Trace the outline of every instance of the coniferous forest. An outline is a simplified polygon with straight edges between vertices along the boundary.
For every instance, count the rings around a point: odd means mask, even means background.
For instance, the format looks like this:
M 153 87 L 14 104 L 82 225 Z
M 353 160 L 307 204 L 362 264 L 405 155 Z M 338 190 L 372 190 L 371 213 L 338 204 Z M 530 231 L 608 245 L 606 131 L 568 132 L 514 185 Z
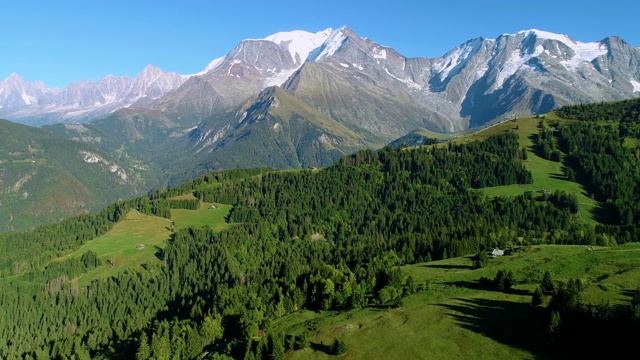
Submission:
M 75 217 L 30 231 L 0 235 L 0 357 L 8 359 L 64 359 L 115 358 L 194 359 L 207 350 L 210 356 L 252 359 L 282 358 L 285 350 L 308 347 L 308 336 L 269 331 L 272 319 L 303 309 L 340 311 L 384 304 L 401 307 L 403 295 L 426 289 L 404 275 L 398 266 L 474 254 L 513 244 L 570 244 L 595 245 L 603 241 L 623 244 L 640 238 L 640 152 L 624 144 L 625 138 L 639 137 L 638 103 L 623 103 L 586 117 L 580 107 L 562 108 L 558 114 L 582 121 L 562 123 L 545 122 L 538 137 L 540 153 L 564 162 L 567 177 L 583 184 L 603 206 L 600 226 L 588 225 L 577 216 L 579 204 L 573 195 L 558 191 L 541 198 L 529 194 L 489 198 L 476 189 L 493 186 L 532 183 L 533 177 L 522 161 L 526 156 L 515 133 L 497 134 L 483 141 L 444 144 L 413 149 L 404 147 L 362 151 L 339 160 L 331 167 L 290 172 L 267 169 L 244 169 L 210 173 L 179 187 L 155 191 L 147 196 L 116 203 L 97 213 Z M 78 258 L 58 259 L 113 228 L 131 210 L 170 219 L 171 209 L 196 209 L 201 201 L 232 205 L 226 230 L 216 231 L 211 227 L 175 229 L 155 262 L 83 285 L 78 280 L 90 270 L 108 265 L 90 251 Z M 608 312 L 579 306 L 580 283 L 572 282 L 549 292 L 554 294 L 549 308 L 560 354 L 590 329 L 606 329 L 610 338 L 640 331 L 636 314 L 631 307 Z M 347 350 L 339 341 L 330 348 L 338 354 Z M 620 119 L 606 123 L 606 116 L 620 113 Z M 192 193 L 196 199 L 174 198 Z

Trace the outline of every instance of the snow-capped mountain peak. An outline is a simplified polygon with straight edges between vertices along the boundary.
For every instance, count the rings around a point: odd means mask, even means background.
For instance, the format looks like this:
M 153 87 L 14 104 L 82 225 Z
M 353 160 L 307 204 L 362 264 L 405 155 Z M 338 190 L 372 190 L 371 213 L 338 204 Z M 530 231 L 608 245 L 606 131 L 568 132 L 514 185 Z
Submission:
M 484 38 L 476 38 L 461 45 L 450 51 L 433 64 L 433 70 L 437 73 L 439 73 L 439 77 L 442 81 L 451 75 L 457 74 L 456 70 L 465 66 L 466 61 L 478 52 L 484 41 Z
M 265 40 L 273 42 L 282 46 L 286 46 L 294 63 L 301 64 L 306 60 L 311 51 L 321 46 L 334 30 L 329 28 L 314 34 L 309 32 L 298 30 L 287 32 L 280 32 L 269 36 L 264 39 Z
M 344 26 L 339 29 L 332 32 L 328 38 L 324 42 L 321 46 L 312 51 L 309 55 L 306 61 L 320 61 L 329 57 L 333 55 L 342 45 L 347 38 L 344 33 L 347 28 L 348 27 Z
M 554 40 L 562 42 L 569 45 L 578 43 L 567 35 L 554 33 L 540 30 L 536 29 L 527 30 L 519 31 L 517 35 L 521 34 L 526 36 L 531 35 L 535 35 L 538 39 L 543 40 Z
M 158 67 L 148 64 L 138 75 L 137 77 L 152 78 L 156 78 L 164 74 L 164 72 Z
M 539 64 L 545 64 L 543 57 L 547 57 L 549 61 L 556 61 L 568 71 L 574 72 L 582 66 L 592 66 L 591 62 L 598 57 L 607 54 L 607 48 L 602 42 L 592 42 L 584 43 L 573 39 L 567 35 L 553 33 L 535 29 L 521 31 L 514 35 L 505 35 L 506 37 L 514 39 L 521 38 L 521 43 L 517 44 L 518 48 L 514 48 L 505 64 L 493 87 L 495 89 L 499 88 L 507 77 L 512 75 L 519 69 L 525 66 L 533 69 L 529 64 L 532 59 L 540 58 Z

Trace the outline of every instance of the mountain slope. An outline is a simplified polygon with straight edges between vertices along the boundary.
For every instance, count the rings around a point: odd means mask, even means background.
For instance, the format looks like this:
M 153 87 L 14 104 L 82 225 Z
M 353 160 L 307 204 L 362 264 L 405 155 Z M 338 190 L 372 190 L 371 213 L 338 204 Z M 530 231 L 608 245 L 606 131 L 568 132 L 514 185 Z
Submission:
M 345 155 L 364 147 L 366 143 L 359 135 L 340 123 L 319 112 L 309 105 L 278 87 L 269 87 L 258 95 L 233 110 L 228 111 L 222 116 L 211 117 L 189 133 L 188 138 L 177 139 L 174 148 L 176 153 L 188 154 L 184 157 L 175 156 L 169 163 L 167 171 L 177 175 L 169 182 L 173 184 L 193 178 L 212 169 L 227 169 L 241 167 L 303 168 L 327 166 Z
M 457 47 L 440 58 L 406 58 L 392 49 L 361 38 L 351 30 L 345 27 L 333 32 L 326 42 L 312 53 L 303 68 L 292 76 L 283 87 L 337 120 L 362 128 L 386 140 L 402 135 L 418 127 L 451 132 L 482 125 L 488 122 L 521 115 L 545 113 L 560 105 L 624 99 L 640 96 L 640 51 L 618 38 L 611 37 L 598 42 L 584 43 L 578 42 L 565 35 L 559 35 L 537 30 L 529 30 L 493 39 L 473 39 Z
M 128 172 L 117 162 L 94 147 L 80 142 L 67 140 L 54 135 L 47 131 L 13 123 L 5 120 L 0 120 L 0 136 L 3 140 L 0 147 L 0 231 L 24 229 L 70 216 L 94 210 L 118 199 L 135 195 L 140 190 Z
M 269 86 L 280 85 L 303 64 L 311 51 L 321 45 L 330 33 L 331 28 L 314 34 L 303 31 L 277 33 L 264 39 L 248 39 L 241 42 L 225 56 L 211 62 L 204 71 L 189 79 L 184 85 L 151 104 L 151 107 L 193 123 L 197 123 L 227 108 L 238 106 L 250 97 L 256 95 Z

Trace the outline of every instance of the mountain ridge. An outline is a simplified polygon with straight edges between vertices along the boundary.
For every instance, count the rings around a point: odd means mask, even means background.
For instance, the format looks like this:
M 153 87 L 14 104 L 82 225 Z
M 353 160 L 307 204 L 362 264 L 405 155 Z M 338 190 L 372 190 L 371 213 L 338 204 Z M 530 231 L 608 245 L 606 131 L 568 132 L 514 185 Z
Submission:
M 124 84 L 126 78 L 129 84 L 149 70 L 159 69 L 149 66 L 135 78 L 108 76 L 91 86 L 90 82 L 71 83 L 64 89 L 49 89 L 40 82 L 17 84 L 14 74 L 0 83 L 0 115 L 16 121 L 34 124 L 58 122 L 84 122 L 106 116 L 119 108 L 129 106 L 148 107 L 169 112 L 170 116 L 185 118 L 181 100 L 188 104 L 199 101 L 200 107 L 188 111 L 190 126 L 226 108 L 235 106 L 270 86 L 283 86 L 302 67 L 310 63 L 332 63 L 340 54 L 345 61 L 334 61 L 333 65 L 346 69 L 349 77 L 365 74 L 383 91 L 406 92 L 418 106 L 413 110 L 422 113 L 428 124 L 407 120 L 409 124 L 382 136 L 384 142 L 413 130 L 418 126 L 449 132 L 477 126 L 501 118 L 544 112 L 561 105 L 628 98 L 640 96 L 640 50 L 617 37 L 611 36 L 599 41 L 585 42 L 576 41 L 569 36 L 533 29 L 501 35 L 494 39 L 480 37 L 464 42 L 443 55 L 435 58 L 418 57 L 408 58 L 391 48 L 360 37 L 347 26 L 334 30 L 330 28 L 314 33 L 298 30 L 277 33 L 262 39 L 244 39 L 226 55 L 210 62 L 201 72 L 189 75 L 155 72 L 159 76 L 153 88 L 148 87 L 150 78 L 135 85 Z M 346 46 L 357 46 L 358 50 L 350 54 L 340 49 Z M 65 100 L 56 102 L 56 96 Z M 400 100 L 395 106 L 404 106 Z M 129 85 L 134 91 L 126 92 Z

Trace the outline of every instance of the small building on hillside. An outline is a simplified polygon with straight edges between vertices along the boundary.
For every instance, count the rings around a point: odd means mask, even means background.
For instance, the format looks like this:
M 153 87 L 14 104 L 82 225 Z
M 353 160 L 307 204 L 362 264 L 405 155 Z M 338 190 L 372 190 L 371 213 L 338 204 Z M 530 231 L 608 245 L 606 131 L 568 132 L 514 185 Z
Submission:
M 503 256 L 504 254 L 504 250 L 498 249 L 496 248 L 495 247 L 491 253 L 491 258 L 496 258 L 498 256 Z
M 216 209 L 218 208 L 214 205 L 212 205 L 211 204 L 210 209 Z

